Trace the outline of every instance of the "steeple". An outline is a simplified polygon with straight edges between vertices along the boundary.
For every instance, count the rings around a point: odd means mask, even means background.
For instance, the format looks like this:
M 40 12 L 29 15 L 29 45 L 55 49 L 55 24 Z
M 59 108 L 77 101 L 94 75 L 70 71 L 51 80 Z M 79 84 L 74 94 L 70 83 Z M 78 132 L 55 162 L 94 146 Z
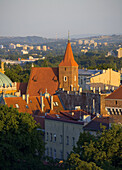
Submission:
M 64 57 L 60 64 L 59 65 L 59 88 L 62 89 L 63 89 L 67 91 L 77 91 L 78 89 L 78 65 L 74 59 L 74 58 L 70 42 L 69 35 L 69 31 L 68 34 L 68 41 Z
M 60 66 L 78 66 L 78 65 L 74 59 L 73 53 L 72 50 L 70 41 L 69 36 L 69 31 L 68 34 L 68 41 L 66 49 L 65 54 L 63 59 L 59 65 Z

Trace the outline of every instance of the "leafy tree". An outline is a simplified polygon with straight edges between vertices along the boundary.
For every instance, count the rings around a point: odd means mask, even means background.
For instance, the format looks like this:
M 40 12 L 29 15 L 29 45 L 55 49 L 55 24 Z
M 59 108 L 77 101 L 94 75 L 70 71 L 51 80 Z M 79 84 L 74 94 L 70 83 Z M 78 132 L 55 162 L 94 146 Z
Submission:
M 70 165 L 70 169 L 73 170 L 102 170 L 100 167 L 96 166 L 97 165 L 93 162 L 88 162 L 90 163 L 81 160 L 80 157 L 80 155 L 78 154 L 72 153 L 70 156 L 69 161 Z
M 17 109 L 10 107 L 10 108 L 5 105 L 0 105 L 0 169 L 6 169 L 11 167 L 11 168 L 15 165 L 20 165 L 23 163 L 30 162 L 30 164 L 35 161 L 40 163 L 40 161 L 43 155 L 44 149 L 44 144 L 42 140 L 42 133 L 36 129 L 41 127 L 35 123 L 32 116 L 26 113 L 19 113 Z
M 102 133 L 95 137 L 91 136 L 93 135 L 86 134 L 84 133 L 80 135 L 79 140 L 77 143 L 77 147 L 73 149 L 76 153 L 80 154 L 81 161 L 82 160 L 89 162 L 94 162 L 98 166 L 104 167 L 104 169 L 108 168 L 109 169 L 114 168 L 112 169 L 116 168 L 116 169 L 121 167 L 122 165 L 122 127 L 119 125 L 112 125 L 111 129 L 107 130 L 104 127 Z

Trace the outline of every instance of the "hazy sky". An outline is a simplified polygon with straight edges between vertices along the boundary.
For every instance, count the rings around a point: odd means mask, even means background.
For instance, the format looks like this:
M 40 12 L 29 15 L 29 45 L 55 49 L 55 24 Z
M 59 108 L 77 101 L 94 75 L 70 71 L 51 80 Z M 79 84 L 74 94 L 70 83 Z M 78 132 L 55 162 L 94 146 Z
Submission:
M 0 36 L 22 36 L 35 35 L 45 37 L 56 37 L 56 32 L 58 37 L 62 37 L 66 36 L 69 29 L 71 35 L 78 34 L 117 34 L 122 33 L 122 0 L 0 0 Z

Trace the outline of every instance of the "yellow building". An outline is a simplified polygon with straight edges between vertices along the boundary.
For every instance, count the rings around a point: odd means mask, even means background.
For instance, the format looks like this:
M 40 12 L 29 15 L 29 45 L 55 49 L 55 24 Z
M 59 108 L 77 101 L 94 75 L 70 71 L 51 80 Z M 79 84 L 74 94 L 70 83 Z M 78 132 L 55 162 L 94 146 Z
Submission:
M 107 86 L 110 86 L 119 87 L 120 83 L 120 73 L 112 70 L 111 68 L 106 69 L 108 70 L 103 70 L 103 72 L 104 73 L 100 74 L 96 75 L 98 74 L 91 76 L 90 81 L 91 84 L 99 84 L 99 83 L 103 84 Z M 106 89 L 107 91 L 107 88 Z
M 118 51 L 118 58 L 121 58 L 122 56 L 122 48 L 119 48 Z

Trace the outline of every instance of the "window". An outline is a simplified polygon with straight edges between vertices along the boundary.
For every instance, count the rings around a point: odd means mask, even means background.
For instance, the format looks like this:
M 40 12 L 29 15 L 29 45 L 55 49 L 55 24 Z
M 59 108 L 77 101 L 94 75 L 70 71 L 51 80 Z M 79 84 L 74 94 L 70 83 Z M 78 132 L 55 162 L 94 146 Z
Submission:
M 47 157 L 49 155 L 49 151 L 48 146 L 46 150 L 47 150 Z
M 80 83 L 83 84 L 82 78 Z
M 60 144 L 64 143 L 63 142 L 63 139 L 61 134 L 60 136 Z
M 56 149 L 54 149 L 54 159 L 56 159 Z
M 50 133 L 50 140 L 52 143 L 52 133 Z
M 63 151 L 61 149 L 60 154 L 60 159 L 63 159 Z
M 76 145 L 75 144 L 75 137 L 72 137 L 72 146 Z
M 56 142 L 56 134 L 54 134 L 54 142 Z
M 76 81 L 76 74 L 74 77 L 74 81 Z
M 47 131 L 47 136 L 46 140 L 48 141 L 48 133 Z
M 67 136 L 66 139 L 66 141 L 67 139 L 66 144 L 69 145 L 69 136 Z
M 65 66 L 65 70 L 66 72 L 66 68 Z
M 66 83 L 67 79 L 67 76 L 64 76 L 64 80 Z
M 117 101 L 115 101 L 115 102 L 117 106 Z
M 52 148 L 50 148 L 50 157 L 52 157 Z

